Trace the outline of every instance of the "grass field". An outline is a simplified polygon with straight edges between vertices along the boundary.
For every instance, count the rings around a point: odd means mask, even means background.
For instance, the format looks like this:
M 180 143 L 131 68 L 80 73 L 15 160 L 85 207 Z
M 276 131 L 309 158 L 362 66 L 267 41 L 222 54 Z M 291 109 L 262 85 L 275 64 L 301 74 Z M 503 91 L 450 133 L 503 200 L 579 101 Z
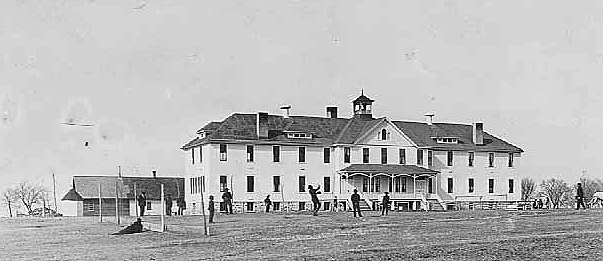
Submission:
M 433 260 L 601 260 L 603 256 L 603 210 L 576 211 L 572 210 L 538 211 L 467 211 L 435 212 L 399 212 L 383 218 L 375 212 L 365 213 L 365 218 L 353 218 L 351 213 L 338 213 L 326 212 L 317 217 L 304 213 L 292 213 L 220 215 L 211 227 L 212 237 L 203 236 L 201 216 L 170 217 L 168 221 L 170 232 L 163 233 L 151 232 L 129 235 L 114 236 L 108 234 L 118 231 L 119 227 L 112 223 L 99 223 L 94 218 L 62 218 L 0 219 L 0 259 L 5 260 L 221 260 Z M 148 221 L 158 222 L 158 217 L 147 217 Z M 128 224 L 135 219 L 129 217 L 124 219 Z

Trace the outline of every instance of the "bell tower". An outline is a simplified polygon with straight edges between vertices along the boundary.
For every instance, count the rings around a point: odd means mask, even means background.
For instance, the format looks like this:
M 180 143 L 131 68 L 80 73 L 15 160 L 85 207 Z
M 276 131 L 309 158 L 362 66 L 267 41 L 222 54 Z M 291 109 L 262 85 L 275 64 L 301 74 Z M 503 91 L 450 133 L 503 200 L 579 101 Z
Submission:
M 359 117 L 363 119 L 372 119 L 372 103 L 375 101 L 365 96 L 362 89 L 360 96 L 353 101 L 353 105 L 354 117 Z

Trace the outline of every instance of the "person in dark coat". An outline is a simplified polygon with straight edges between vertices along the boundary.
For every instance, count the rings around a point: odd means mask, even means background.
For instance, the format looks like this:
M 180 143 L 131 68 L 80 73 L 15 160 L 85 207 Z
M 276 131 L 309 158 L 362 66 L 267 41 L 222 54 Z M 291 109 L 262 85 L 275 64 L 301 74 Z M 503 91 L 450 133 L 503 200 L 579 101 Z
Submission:
M 173 201 L 170 194 L 167 194 L 165 197 L 165 208 L 166 215 L 171 216 L 172 210 Z
M 576 196 L 577 206 L 576 208 L 577 210 L 581 208 L 579 207 L 582 206 L 584 210 L 585 209 L 586 209 L 584 202 L 584 196 L 583 189 L 581 185 L 581 183 L 577 183 L 577 192 Z
M 362 217 L 361 211 L 360 208 L 360 196 L 357 189 L 354 189 L 353 193 L 351 196 L 352 205 L 353 209 L 354 217 L 356 217 L 356 213 L 358 213 L 358 217 Z
M 264 201 L 265 205 L 266 212 L 268 213 L 270 210 L 272 203 L 270 199 L 270 195 L 267 195 Z
M 214 197 L 215 196 L 211 195 L 209 197 L 209 204 L 208 208 L 209 212 L 209 223 L 214 223 L 213 219 L 214 217 L 215 210 Z
M 139 233 L 143 232 L 143 228 L 140 217 L 139 219 L 138 217 L 137 220 L 130 225 L 123 229 L 118 232 L 111 234 L 114 235 L 131 234 L 135 233 Z
M 183 212 L 186 208 L 186 204 L 184 196 L 182 196 L 177 199 L 178 212 L 176 213 L 179 215 L 183 215 Z
M 308 191 L 311 196 L 311 198 L 313 205 L 313 215 L 316 216 L 318 215 L 318 212 L 320 208 L 320 202 L 317 196 L 317 194 L 321 194 L 321 192 L 317 190 L 321 189 L 320 188 L 320 184 L 315 190 L 312 185 L 308 185 Z
M 138 196 L 138 204 L 140 211 L 140 216 L 144 216 L 144 212 L 146 207 L 146 197 L 145 192 L 141 192 L 143 193 Z
M 388 215 L 388 213 L 390 206 L 391 201 L 390 200 L 390 195 L 389 197 L 388 192 L 385 192 L 385 195 L 383 196 L 382 203 L 382 211 L 381 215 Z
M 225 205 L 226 214 L 233 214 L 232 205 L 232 194 L 230 193 L 228 188 L 225 188 L 224 191 L 223 195 L 222 193 L 222 198 Z

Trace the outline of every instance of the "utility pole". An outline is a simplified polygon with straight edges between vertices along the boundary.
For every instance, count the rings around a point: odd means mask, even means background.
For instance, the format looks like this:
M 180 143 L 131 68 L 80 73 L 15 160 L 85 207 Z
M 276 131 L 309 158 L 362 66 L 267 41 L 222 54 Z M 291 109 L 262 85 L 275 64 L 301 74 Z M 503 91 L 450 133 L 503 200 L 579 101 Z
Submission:
M 55 175 L 56 174 L 52 173 L 53 186 L 53 190 L 54 206 L 55 213 L 58 213 L 57 207 L 56 194 Z

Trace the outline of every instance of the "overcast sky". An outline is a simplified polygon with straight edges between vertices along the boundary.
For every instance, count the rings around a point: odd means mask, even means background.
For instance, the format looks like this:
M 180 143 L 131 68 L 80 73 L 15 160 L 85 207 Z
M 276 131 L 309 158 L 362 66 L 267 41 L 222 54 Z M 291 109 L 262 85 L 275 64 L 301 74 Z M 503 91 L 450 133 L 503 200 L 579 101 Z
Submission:
M 600 112 L 603 106 L 603 89 L 598 86 L 602 81 L 603 52 L 597 43 L 602 34 L 603 8 L 594 1 L 373 1 L 211 1 L 125 0 L 49 1 L 5 0 L 0 2 L 0 181 L 0 189 L 24 180 L 39 182 L 51 188 L 51 174 L 56 173 L 59 198 L 68 190 L 73 175 L 115 175 L 120 164 L 125 175 L 148 175 L 153 167 L 163 176 L 183 176 L 185 158 L 179 148 L 195 135 L 195 131 L 209 121 L 220 121 L 232 113 L 266 111 L 280 114 L 279 105 L 291 104 L 293 115 L 325 115 L 325 105 L 340 106 L 340 116 L 351 115 L 351 101 L 364 89 L 366 95 L 376 100 L 373 114 L 396 120 L 423 120 L 423 113 L 434 112 L 436 122 L 485 122 L 485 130 L 524 149 L 522 174 L 538 179 L 556 177 L 575 182 L 585 169 L 588 177 L 602 177 L 603 163 L 597 163 L 603 141 L 603 122 Z M 65 126 L 60 123 L 94 124 L 90 127 Z

